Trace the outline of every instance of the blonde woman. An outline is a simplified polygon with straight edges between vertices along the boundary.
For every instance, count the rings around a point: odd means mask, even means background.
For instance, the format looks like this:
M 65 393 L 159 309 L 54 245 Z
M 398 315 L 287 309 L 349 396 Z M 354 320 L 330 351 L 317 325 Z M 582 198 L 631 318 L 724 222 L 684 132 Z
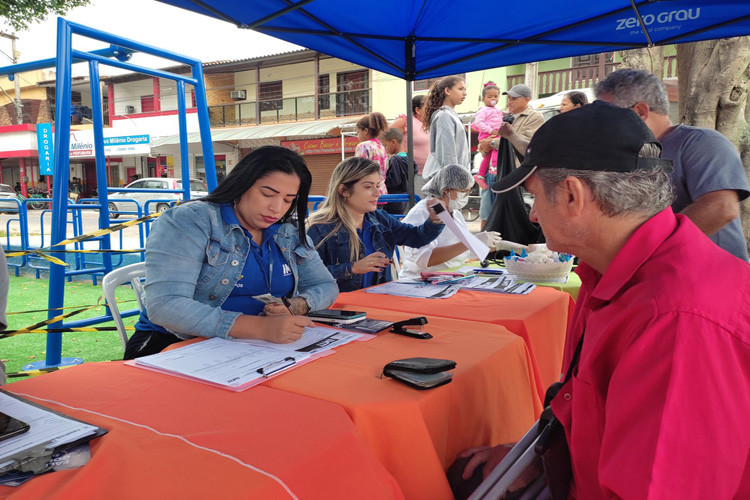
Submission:
M 326 199 L 318 210 L 309 217 L 307 232 L 323 262 L 336 280 L 341 292 L 352 291 L 392 280 L 390 269 L 391 259 L 396 245 L 422 247 L 439 236 L 443 228 L 432 207 L 441 201 L 433 200 L 428 209 L 431 216 L 422 224 L 417 226 L 402 223 L 385 212 L 377 209 L 381 176 L 379 164 L 365 158 L 353 157 L 339 163 L 332 174 Z

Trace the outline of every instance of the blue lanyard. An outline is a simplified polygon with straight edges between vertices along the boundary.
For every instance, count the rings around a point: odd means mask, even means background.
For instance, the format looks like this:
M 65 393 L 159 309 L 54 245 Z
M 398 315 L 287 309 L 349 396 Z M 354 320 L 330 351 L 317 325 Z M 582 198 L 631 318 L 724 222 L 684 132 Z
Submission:
M 274 253 L 275 253 L 273 248 L 267 248 L 269 255 L 269 261 L 268 272 L 262 260 L 256 252 L 255 248 L 253 248 L 253 240 L 250 234 L 250 252 L 253 256 L 263 276 L 267 286 L 268 293 L 271 293 L 272 287 L 271 289 L 273 275 Z M 258 251 L 262 251 L 261 246 L 256 244 L 258 247 Z M 267 244 L 265 238 L 263 244 Z

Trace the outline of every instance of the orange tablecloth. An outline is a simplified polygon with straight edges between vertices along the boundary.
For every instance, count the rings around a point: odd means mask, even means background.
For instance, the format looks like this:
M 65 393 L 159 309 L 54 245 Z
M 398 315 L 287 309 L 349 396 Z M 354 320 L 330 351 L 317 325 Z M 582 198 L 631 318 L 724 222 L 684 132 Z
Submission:
M 362 443 L 350 420 L 341 408 L 334 404 L 261 386 L 240 394 L 181 379 L 110 362 L 88 364 L 10 384 L 6 389 L 69 415 L 106 428 L 110 433 L 91 442 L 92 460 L 82 468 L 42 475 L 17 488 L 0 486 L 0 498 L 26 499 L 75 498 L 162 498 L 166 499 L 247 498 L 269 499 L 284 498 L 316 499 L 321 498 L 403 498 L 398 486 Z
M 559 380 L 561 372 L 565 336 L 569 319 L 574 303 L 570 295 L 551 288 L 538 287 L 527 295 L 511 295 L 486 292 L 460 291 L 452 297 L 445 299 L 421 299 L 369 293 L 363 290 L 340 294 L 333 308 L 359 310 L 369 307 L 406 313 L 406 317 L 422 315 L 486 322 L 501 325 L 524 340 L 529 349 L 539 396 L 543 398 L 544 393 L 549 385 Z
M 398 482 L 407 498 L 439 500 L 452 498 L 444 472 L 462 450 L 475 446 L 517 441 L 528 429 L 541 411 L 541 404 L 536 392 L 528 351 L 522 340 L 501 326 L 430 316 L 424 330 L 434 335 L 433 339 L 421 340 L 383 332 L 370 341 L 352 343 L 336 349 L 336 354 L 312 362 L 269 380 L 265 385 L 338 403 L 344 407 L 369 447 Z M 383 366 L 392 360 L 416 356 L 451 359 L 457 362 L 452 383 L 425 391 L 416 390 L 381 375 Z M 364 307 L 369 317 L 394 321 L 406 318 L 403 313 Z

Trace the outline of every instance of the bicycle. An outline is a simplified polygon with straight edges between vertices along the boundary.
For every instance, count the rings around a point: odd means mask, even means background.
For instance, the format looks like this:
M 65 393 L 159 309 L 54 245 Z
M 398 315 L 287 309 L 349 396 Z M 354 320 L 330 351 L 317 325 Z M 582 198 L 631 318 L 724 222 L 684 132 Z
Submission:
M 48 198 L 48 194 L 46 189 L 38 188 L 35 187 L 28 190 L 28 195 L 27 199 L 31 200 L 35 198 Z M 40 210 L 49 208 L 49 202 L 43 201 L 29 201 L 27 204 L 28 208 L 36 210 Z

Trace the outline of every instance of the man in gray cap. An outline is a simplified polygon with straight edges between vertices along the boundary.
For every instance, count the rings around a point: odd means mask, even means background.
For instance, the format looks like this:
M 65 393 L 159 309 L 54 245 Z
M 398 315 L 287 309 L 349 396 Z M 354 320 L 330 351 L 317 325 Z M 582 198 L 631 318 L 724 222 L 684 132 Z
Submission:
M 531 138 L 539 127 L 544 123 L 543 115 L 529 106 L 529 102 L 531 98 L 531 90 L 527 85 L 518 84 L 502 94 L 508 96 L 508 110 L 514 117 L 513 125 L 504 121 L 499 129 L 500 136 L 507 138 L 514 147 L 520 154 L 524 154 Z M 489 152 L 489 148 L 498 149 L 499 143 L 499 137 L 491 140 L 487 139 L 480 142 L 479 151 Z

